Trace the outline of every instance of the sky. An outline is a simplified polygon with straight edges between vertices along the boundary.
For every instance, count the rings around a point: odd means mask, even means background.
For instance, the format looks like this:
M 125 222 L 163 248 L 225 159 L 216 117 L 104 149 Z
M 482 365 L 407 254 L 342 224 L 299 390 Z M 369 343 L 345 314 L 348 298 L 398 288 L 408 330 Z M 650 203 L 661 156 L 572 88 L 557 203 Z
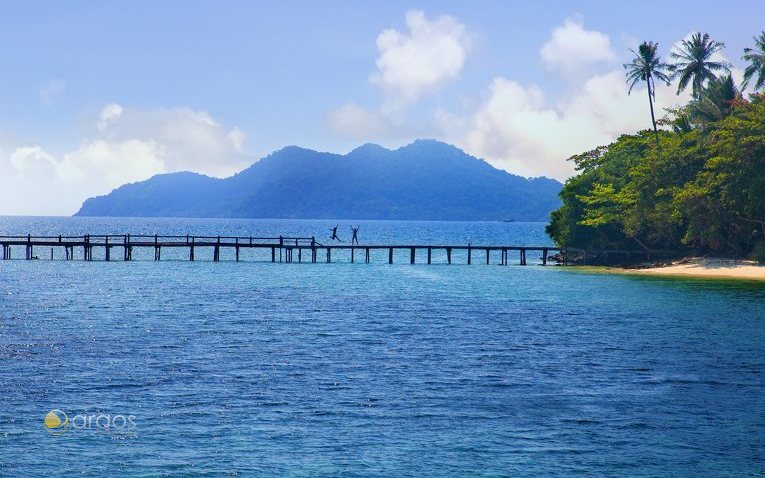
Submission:
M 734 78 L 741 78 L 741 52 L 764 27 L 765 5 L 761 1 L 691 2 L 648 0 L 636 3 L 597 1 L 510 2 L 506 1 L 321 1 L 88 1 L 66 2 L 27 0 L 0 4 L 0 215 L 71 215 L 87 197 L 106 194 L 120 185 L 149 178 L 155 174 L 189 170 L 218 177 L 230 175 L 287 144 L 343 154 L 368 141 L 394 149 L 421 137 L 443 140 L 514 174 L 565 179 L 574 173 L 568 156 L 611 142 L 619 135 L 650 127 L 646 90 L 641 84 L 628 95 L 622 65 L 642 40 L 658 41 L 662 57 L 691 32 L 702 31 L 727 44 L 722 53 L 734 66 Z M 676 96 L 675 86 L 657 88 L 657 111 L 687 101 L 688 92 Z

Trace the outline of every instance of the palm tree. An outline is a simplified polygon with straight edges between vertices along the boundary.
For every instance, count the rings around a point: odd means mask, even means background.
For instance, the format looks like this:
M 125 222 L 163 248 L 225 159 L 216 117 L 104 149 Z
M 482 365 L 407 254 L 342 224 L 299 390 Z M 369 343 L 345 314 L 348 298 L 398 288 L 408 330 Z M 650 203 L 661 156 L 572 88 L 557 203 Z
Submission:
M 744 72 L 744 81 L 741 89 L 745 89 L 752 77 L 757 76 L 757 79 L 754 85 L 754 89 L 757 90 L 765 86 L 765 30 L 757 37 L 753 37 L 755 41 L 755 48 L 745 48 L 742 59 L 751 63 L 746 68 Z
M 670 67 L 673 72 L 672 79 L 679 78 L 677 94 L 681 93 L 691 82 L 693 98 L 697 98 L 701 92 L 704 82 L 708 80 L 713 80 L 717 78 L 714 72 L 719 71 L 730 72 L 731 65 L 725 61 L 712 61 L 711 57 L 725 47 L 724 43 L 711 40 L 708 34 L 698 32 L 693 34 L 689 40 L 683 40 L 678 50 L 671 52 L 671 58 L 678 61 Z
M 693 99 L 688 105 L 688 109 L 690 113 L 691 119 L 702 127 L 706 127 L 707 124 L 714 122 L 729 116 L 732 112 L 734 107 L 734 103 L 741 98 L 741 94 L 730 74 L 708 82 L 707 86 L 703 89 L 698 98 Z
M 654 112 L 653 103 L 655 100 L 655 90 L 654 77 L 668 84 L 670 80 L 666 72 L 669 65 L 662 63 L 660 58 L 657 54 L 658 43 L 652 42 L 643 42 L 639 47 L 637 52 L 630 50 L 635 56 L 632 62 L 623 65 L 626 70 L 627 83 L 630 84 L 628 94 L 630 94 L 634 86 L 640 81 L 646 81 L 652 123 L 656 140 L 657 148 L 659 144 L 657 125 Z

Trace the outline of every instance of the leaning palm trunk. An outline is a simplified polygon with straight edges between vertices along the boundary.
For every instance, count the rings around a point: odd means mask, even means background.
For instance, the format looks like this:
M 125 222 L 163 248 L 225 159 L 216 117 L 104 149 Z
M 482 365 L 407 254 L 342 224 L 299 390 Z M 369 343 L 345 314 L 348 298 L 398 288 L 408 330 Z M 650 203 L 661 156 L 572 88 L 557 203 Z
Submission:
M 652 121 L 653 128 L 655 135 L 655 137 L 657 148 L 659 148 L 659 139 L 657 125 L 655 118 L 654 108 L 653 106 L 653 102 L 652 87 L 649 79 L 647 89 L 650 109 Z

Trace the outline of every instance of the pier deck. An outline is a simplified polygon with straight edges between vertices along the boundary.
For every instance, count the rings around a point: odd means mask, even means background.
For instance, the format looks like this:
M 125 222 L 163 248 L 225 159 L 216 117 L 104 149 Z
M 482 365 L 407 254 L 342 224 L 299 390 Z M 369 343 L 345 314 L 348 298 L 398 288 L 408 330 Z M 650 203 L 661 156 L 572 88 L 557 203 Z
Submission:
M 239 261 L 241 250 L 259 249 L 269 251 L 271 262 L 326 262 L 331 263 L 333 251 L 345 251 L 350 254 L 350 262 L 370 262 L 372 251 L 387 251 L 385 258 L 390 265 L 394 263 L 395 251 L 408 250 L 408 264 L 433 263 L 434 251 L 445 255 L 446 263 L 453 264 L 455 251 L 465 252 L 463 260 L 468 264 L 479 263 L 490 264 L 493 256 L 499 265 L 509 265 L 511 252 L 520 265 L 527 265 L 527 253 L 540 253 L 540 265 L 546 265 L 551 253 L 560 253 L 561 262 L 565 263 L 565 251 L 555 247 L 542 246 L 488 245 L 410 244 L 351 244 L 343 243 L 321 244 L 313 237 L 285 237 L 158 235 L 107 234 L 103 235 L 62 236 L 0 236 L 3 260 L 13 259 L 13 249 L 23 248 L 25 260 L 38 259 L 37 252 L 50 250 L 49 258 L 54 259 L 54 249 L 62 253 L 58 255 L 65 260 L 93 260 L 93 249 L 103 251 L 103 261 L 117 260 L 132 261 L 134 249 L 153 249 L 153 260 L 161 260 L 163 249 L 185 248 L 188 252 L 187 259 L 191 261 L 197 260 L 199 249 L 212 250 L 212 254 L 206 256 L 216 262 L 221 260 L 221 250 L 234 251 L 234 260 Z M 418 253 L 422 254 L 419 262 L 417 261 Z

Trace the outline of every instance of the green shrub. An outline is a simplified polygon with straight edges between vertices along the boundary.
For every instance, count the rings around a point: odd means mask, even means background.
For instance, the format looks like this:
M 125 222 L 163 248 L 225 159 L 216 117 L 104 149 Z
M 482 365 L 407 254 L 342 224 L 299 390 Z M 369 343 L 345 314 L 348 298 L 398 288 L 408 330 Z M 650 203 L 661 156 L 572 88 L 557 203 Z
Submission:
M 753 247 L 752 251 L 749 255 L 749 259 L 765 264 L 765 241 L 760 241 Z

